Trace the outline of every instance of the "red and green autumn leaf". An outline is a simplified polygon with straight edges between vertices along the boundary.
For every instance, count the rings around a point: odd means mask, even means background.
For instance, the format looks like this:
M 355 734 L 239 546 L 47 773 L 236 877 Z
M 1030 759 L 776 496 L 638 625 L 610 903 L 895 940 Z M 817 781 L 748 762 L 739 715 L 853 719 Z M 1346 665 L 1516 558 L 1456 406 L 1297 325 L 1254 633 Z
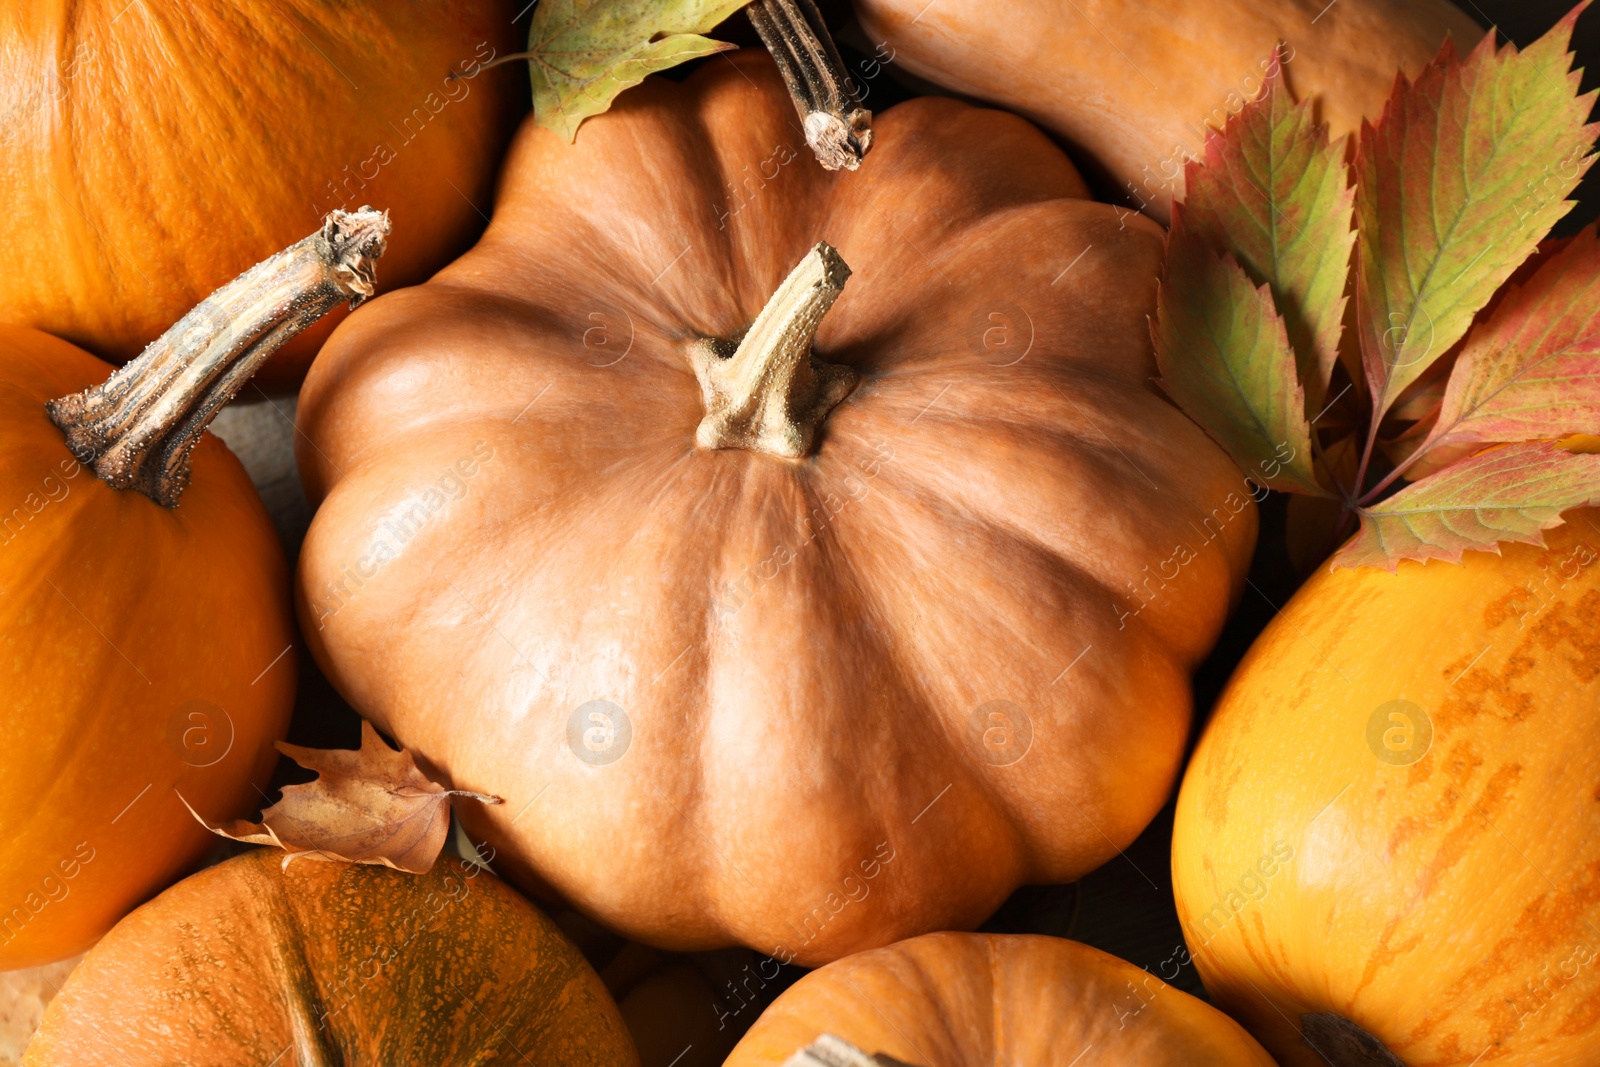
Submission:
M 1571 452 L 1554 442 L 1532 441 L 1493 448 L 1476 454 L 1361 511 L 1361 529 L 1334 557 L 1336 565 L 1392 567 L 1394 559 L 1443 559 L 1457 562 L 1465 550 L 1486 548 L 1503 541 L 1542 543 L 1541 532 L 1558 522 L 1561 513 L 1569 508 L 1600 503 L 1600 455 Z
M 1592 94 L 1580 94 L 1568 51 L 1574 23 L 1584 3 L 1532 47 L 1495 47 L 1492 33 L 1462 61 L 1449 43 L 1413 82 L 1401 76 L 1379 122 L 1364 124 L 1354 170 L 1354 230 L 1343 150 L 1312 123 L 1309 103 L 1294 104 L 1277 77 L 1217 135 L 1186 175 L 1188 197 L 1175 212 L 1154 332 L 1163 386 L 1256 480 L 1272 488 L 1324 497 L 1334 488 L 1361 529 L 1334 557 L 1334 564 L 1395 567 L 1400 560 L 1460 559 L 1463 552 L 1515 541 L 1534 543 L 1572 507 L 1600 503 L 1600 455 L 1557 443 L 1573 434 L 1600 434 L 1600 239 L 1592 228 L 1572 241 L 1552 242 L 1535 262 L 1524 263 L 1570 206 L 1567 198 L 1593 161 Z M 1364 385 L 1372 405 L 1359 463 L 1329 471 L 1315 424 L 1337 360 L 1345 301 L 1353 289 L 1361 370 Z M 1274 447 L 1306 458 L 1271 467 Z M 1340 439 L 1350 432 L 1345 404 Z M 1352 240 L 1356 267 L 1347 280 Z
M 1526 283 L 1510 290 L 1488 318 L 1469 333 L 1451 375 L 1427 446 L 1464 442 L 1511 442 L 1548 438 L 1553 426 L 1571 433 L 1600 434 L 1600 234 L 1590 227 L 1543 263 Z
M 1193 232 L 1212 247 L 1229 251 L 1257 285 L 1267 285 L 1286 326 L 1311 416 L 1321 408 L 1338 353 L 1350 256 L 1355 239 L 1352 189 L 1344 162 L 1346 139 L 1329 143 L 1326 127 L 1314 123 L 1310 104 L 1295 104 L 1282 83 L 1281 65 L 1271 65 L 1260 97 L 1245 105 L 1224 136 L 1209 137 L 1202 162 L 1191 163 L 1186 174 L 1185 221 Z
M 1357 165 L 1358 262 L 1356 292 L 1362 356 L 1379 419 L 1410 382 L 1462 338 L 1477 313 L 1571 207 L 1568 197 L 1591 164 L 1595 128 L 1587 124 L 1594 94 L 1580 95 L 1568 48 L 1578 10 L 1525 51 L 1496 47 L 1492 31 L 1465 59 L 1457 62 L 1451 41 L 1412 83 L 1401 77 L 1378 124 L 1363 123 Z
M 1320 493 L 1312 467 L 1310 436 L 1305 403 L 1285 325 L 1267 286 L 1258 287 L 1230 254 L 1219 255 L 1189 228 L 1182 203 L 1175 205 L 1160 306 L 1154 328 L 1163 388 L 1187 411 L 1206 411 L 1213 416 L 1205 425 L 1248 474 L 1259 483 L 1282 491 Z M 1175 292 L 1180 299 L 1165 299 Z

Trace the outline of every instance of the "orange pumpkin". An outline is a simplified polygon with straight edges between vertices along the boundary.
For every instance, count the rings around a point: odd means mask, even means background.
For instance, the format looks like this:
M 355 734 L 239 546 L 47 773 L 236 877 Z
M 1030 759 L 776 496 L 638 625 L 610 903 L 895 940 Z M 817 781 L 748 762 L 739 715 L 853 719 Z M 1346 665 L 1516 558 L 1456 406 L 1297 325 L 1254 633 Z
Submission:
M 1600 718 L 1600 513 L 1580 510 L 1547 536 L 1548 547 L 1504 545 L 1499 555 L 1470 551 L 1462 564 L 1401 562 L 1396 574 L 1371 569 L 1323 571 L 1313 577 L 1258 640 L 1227 687 L 1187 772 L 1176 813 L 1172 868 L 1179 914 L 1195 961 L 1211 995 L 1286 1065 L 1481 1065 L 1573 1067 L 1600 1062 L 1600 892 Z
M 601 978 L 614 998 L 639 1054 L 642 1067 L 721 1067 L 732 1048 L 794 975 L 748 949 L 738 948 L 684 955 L 667 954 L 629 942 L 600 970 Z
M 390 209 L 402 235 L 384 266 L 387 285 L 415 285 L 466 248 L 483 224 L 475 204 L 489 208 L 495 166 L 527 94 L 526 81 L 515 68 L 479 72 L 486 59 L 517 47 L 511 2 L 423 2 L 351 3 L 305 0 L 243 5 L 225 0 L 94 0 L 82 4 L 23 0 L 0 7 L 0 173 L 0 240 L 11 260 L 0 276 L 0 321 L 48 331 L 115 363 L 131 358 L 195 303 L 252 264 L 305 235 L 327 211 L 368 203 Z M 264 388 L 293 388 L 340 314 L 290 344 L 259 379 Z
M 584 126 L 574 145 L 528 124 L 511 150 L 492 224 L 477 248 L 423 286 L 383 297 L 339 329 L 308 377 L 299 412 L 298 462 L 318 510 L 302 551 L 297 594 L 307 639 L 330 678 L 353 705 L 455 783 L 507 801 L 463 816 L 514 882 L 555 892 L 629 938 L 680 951 L 740 944 L 810 965 L 931 929 L 975 926 L 1022 882 L 1072 880 L 1131 842 L 1169 794 L 1191 713 L 1188 673 L 1214 640 L 1253 547 L 1256 514 L 1238 470 L 1155 389 L 1148 329 L 1162 247 L 1158 228 L 1090 201 L 1069 161 L 1026 121 L 939 98 L 909 102 L 876 118 L 874 153 L 843 178 L 814 164 L 770 59 L 748 53 L 707 67 L 683 85 L 651 81 Z
M 493 876 L 453 858 L 441 859 L 427 875 L 413 875 L 381 867 L 299 859 L 284 870 L 281 851 L 259 849 L 194 875 L 127 917 L 85 958 L 49 1007 L 22 1067 L 230 1067 L 237 1064 L 412 1064 L 433 1067 L 637 1067 L 638 1061 L 616 1009 L 598 977 L 549 919 Z
M 824 1058 L 791 1061 L 791 1057 L 828 1034 L 868 1054 L 917 1067 L 976 1067 L 980 1065 L 1044 1067 L 1271 1067 L 1272 1060 L 1238 1025 L 1219 1012 L 1134 965 L 1080 943 L 1046 936 L 933 933 L 846 958 L 803 977 L 765 1011 L 726 1062 L 726 1067 L 777 1067 L 797 1061 L 807 1067 L 835 1062 Z
M 1259 91 L 1281 41 L 1286 81 L 1301 98 L 1315 96 L 1334 137 L 1358 129 L 1362 118 L 1380 115 L 1399 68 L 1414 76 L 1435 54 L 1448 33 L 1460 49 L 1475 45 L 1484 32 L 1448 0 L 1339 0 L 1335 4 L 1310 0 L 1004 0 L 854 0 L 866 34 L 879 45 L 876 58 L 858 73 L 875 76 L 890 63 L 956 91 L 1022 113 L 1062 137 L 1078 159 L 1104 174 L 1108 193 L 1166 223 L 1173 199 L 1181 195 L 1185 160 L 1200 157 L 1208 128 L 1217 129 Z
M 332 305 L 371 292 L 371 260 L 381 253 L 387 225 L 376 212 L 334 215 L 322 230 L 248 272 L 201 304 L 135 362 L 117 372 L 76 347 L 30 328 L 0 326 L 0 686 L 5 747 L 0 754 L 0 969 L 37 964 L 79 952 L 129 910 L 180 874 L 214 841 L 184 805 L 215 819 L 243 814 L 254 807 L 277 759 L 272 743 L 286 732 L 295 691 L 294 629 L 283 550 L 250 479 L 227 448 L 204 432 L 207 421 L 277 346 Z

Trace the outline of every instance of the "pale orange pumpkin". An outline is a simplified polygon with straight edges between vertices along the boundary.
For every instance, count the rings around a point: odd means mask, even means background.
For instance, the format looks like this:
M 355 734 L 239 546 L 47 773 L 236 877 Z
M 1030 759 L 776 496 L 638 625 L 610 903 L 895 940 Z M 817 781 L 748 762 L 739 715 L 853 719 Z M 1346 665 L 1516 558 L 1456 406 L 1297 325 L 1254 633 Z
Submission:
M 1462 50 L 1475 45 L 1485 32 L 1449 0 L 1079 0 L 855 0 L 855 7 L 878 55 L 855 72 L 867 87 L 891 64 L 955 91 L 1024 114 L 1063 138 L 1076 159 L 1102 173 L 1110 196 L 1167 222 L 1173 199 L 1181 196 L 1185 161 L 1200 157 L 1208 129 L 1217 129 L 1259 92 L 1281 43 L 1284 77 L 1297 96 L 1318 98 L 1319 113 L 1335 137 L 1358 129 L 1363 117 L 1377 118 L 1400 70 L 1414 76 L 1450 35 Z
M 233 1067 L 240 1064 L 467 1067 L 637 1067 L 638 1060 L 614 1004 L 592 969 L 550 920 L 492 875 L 448 857 L 420 876 L 380 867 L 300 859 L 285 868 L 278 850 L 258 850 L 206 870 L 180 883 L 126 918 L 85 958 L 50 1005 L 22 1067 Z
M 823 1035 L 831 1035 L 872 1056 L 919 1067 L 1273 1067 L 1267 1054 L 1229 1017 L 1128 962 L 1077 942 L 1044 936 L 934 933 L 842 959 L 802 978 L 763 1013 L 726 1062 L 726 1067 L 781 1067 Z M 807 1067 L 830 1062 L 820 1058 L 806 1061 Z
M 1249 652 L 1222 697 L 1185 777 L 1177 808 L 1173 849 L 1174 887 L 1185 936 L 1208 991 L 1285 1065 L 1579 1067 L 1600 1061 L 1600 894 L 1596 890 L 1600 852 L 1600 513 L 1588 509 L 1546 534 L 1547 547 L 1503 544 L 1499 555 L 1468 551 L 1462 564 L 1401 562 L 1396 573 L 1373 569 L 1321 570 L 1290 601 Z
M 388 223 L 371 211 L 331 216 L 323 229 L 236 279 L 186 316 L 135 362 L 118 371 L 72 345 L 32 329 L 0 325 L 0 708 L 0 969 L 26 966 L 78 953 L 131 909 L 183 873 L 214 841 L 185 805 L 217 820 L 245 814 L 254 808 L 278 758 L 272 744 L 286 733 L 295 692 L 296 662 L 288 569 L 277 536 L 245 469 L 204 426 L 279 344 L 332 306 L 368 294 Z
M 1156 226 L 1091 201 L 1068 159 L 1024 120 L 942 99 L 915 100 L 876 117 L 873 154 L 842 178 L 814 164 L 770 60 L 744 53 L 709 65 L 683 85 L 650 81 L 581 129 L 574 145 L 529 124 L 512 147 L 491 226 L 477 248 L 423 286 L 384 297 L 342 326 L 312 370 L 301 399 L 297 456 L 317 510 L 296 579 L 304 633 L 331 680 L 354 705 L 454 784 L 507 800 L 462 816 L 515 882 L 558 895 L 632 939 L 682 951 L 739 943 L 809 965 L 923 931 L 975 926 L 1021 883 L 1072 880 L 1132 841 L 1169 794 L 1191 713 L 1188 673 L 1211 646 L 1244 573 L 1257 526 L 1240 472 L 1156 390 L 1148 327 L 1163 244 Z
M 415 285 L 467 247 L 481 227 L 498 160 L 528 91 L 516 66 L 484 71 L 483 63 L 518 46 L 510 0 L 347 3 L 318 0 L 241 4 L 225 0 L 20 0 L 0 6 L 0 220 L 0 240 L 10 260 L 0 276 L 0 321 L 42 329 L 117 363 L 131 358 L 201 299 L 253 264 L 305 235 L 328 210 L 371 204 L 391 210 L 400 234 L 383 272 L 387 286 Z M 289 344 L 258 379 L 266 389 L 293 388 L 341 312 Z

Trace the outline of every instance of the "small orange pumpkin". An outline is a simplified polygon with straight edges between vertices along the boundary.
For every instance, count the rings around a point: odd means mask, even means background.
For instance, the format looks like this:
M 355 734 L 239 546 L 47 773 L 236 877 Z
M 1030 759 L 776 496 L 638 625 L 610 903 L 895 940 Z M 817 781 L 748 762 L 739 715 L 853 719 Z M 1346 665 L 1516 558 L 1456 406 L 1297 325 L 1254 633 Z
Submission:
M 637 1067 L 638 1061 L 617 1010 L 597 976 L 550 920 L 493 876 L 453 858 L 441 859 L 428 874 L 414 875 L 380 867 L 300 859 L 284 869 L 281 851 L 259 849 L 194 875 L 127 917 L 88 954 L 50 1005 L 22 1067 L 231 1067 L 238 1064 L 355 1065 L 425 1065 L 435 1067 Z
M 253 264 L 305 235 L 327 211 L 370 203 L 390 210 L 403 236 L 385 262 L 386 285 L 415 285 L 464 249 L 481 228 L 500 154 L 526 99 L 527 85 L 514 68 L 481 71 L 484 62 L 517 47 L 511 0 L 388 0 L 376 3 L 291 0 L 246 5 L 224 0 L 21 0 L 0 5 L 0 191 L 0 239 L 9 261 L 0 278 L 0 321 L 43 329 L 112 362 L 127 361 L 201 299 Z M 284 348 L 258 380 L 267 389 L 294 388 L 341 312 Z
M 369 294 L 388 223 L 370 212 L 332 215 L 322 230 L 246 273 L 195 308 L 135 362 L 118 371 L 66 342 L 25 327 L 0 326 L 0 690 L 0 729 L 0 969 L 33 965 L 79 952 L 124 914 L 180 874 L 214 841 L 184 805 L 217 819 L 253 809 L 277 759 L 272 742 L 285 734 L 295 694 L 296 661 L 286 562 L 275 531 L 245 470 L 204 426 L 280 343 L 334 305 Z
M 615 999 L 636 1046 L 643 1067 L 720 1067 L 734 1046 L 794 975 L 793 969 L 786 970 L 748 949 L 738 948 L 684 955 L 666 954 L 635 943 L 626 943 L 600 970 L 602 980 Z
M 1272 1059 L 1230 1018 L 1134 965 L 1080 943 L 1046 936 L 933 933 L 843 959 L 801 978 L 760 1017 L 726 1062 L 726 1067 L 821 1067 L 850 1059 L 792 1057 L 828 1034 L 882 1061 L 921 1067 L 1011 1067 L 1272 1067 Z

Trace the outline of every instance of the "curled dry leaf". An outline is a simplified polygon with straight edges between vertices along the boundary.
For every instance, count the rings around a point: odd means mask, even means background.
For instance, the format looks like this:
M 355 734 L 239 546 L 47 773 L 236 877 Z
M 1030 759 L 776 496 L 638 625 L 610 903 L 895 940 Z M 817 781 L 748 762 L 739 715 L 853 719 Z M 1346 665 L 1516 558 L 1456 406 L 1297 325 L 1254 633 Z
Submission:
M 195 813 L 195 817 L 215 834 L 237 841 L 278 846 L 286 851 L 284 865 L 299 857 L 382 865 L 413 873 L 430 871 L 447 839 L 450 797 L 467 797 L 489 805 L 501 803 L 499 798 L 462 790 L 449 790 L 425 777 L 408 751 L 390 749 L 369 723 L 363 721 L 361 747 L 357 750 L 307 748 L 280 742 L 277 749 L 320 776 L 312 782 L 283 787 L 281 799 L 263 812 L 260 824 L 241 819 L 214 826 Z

